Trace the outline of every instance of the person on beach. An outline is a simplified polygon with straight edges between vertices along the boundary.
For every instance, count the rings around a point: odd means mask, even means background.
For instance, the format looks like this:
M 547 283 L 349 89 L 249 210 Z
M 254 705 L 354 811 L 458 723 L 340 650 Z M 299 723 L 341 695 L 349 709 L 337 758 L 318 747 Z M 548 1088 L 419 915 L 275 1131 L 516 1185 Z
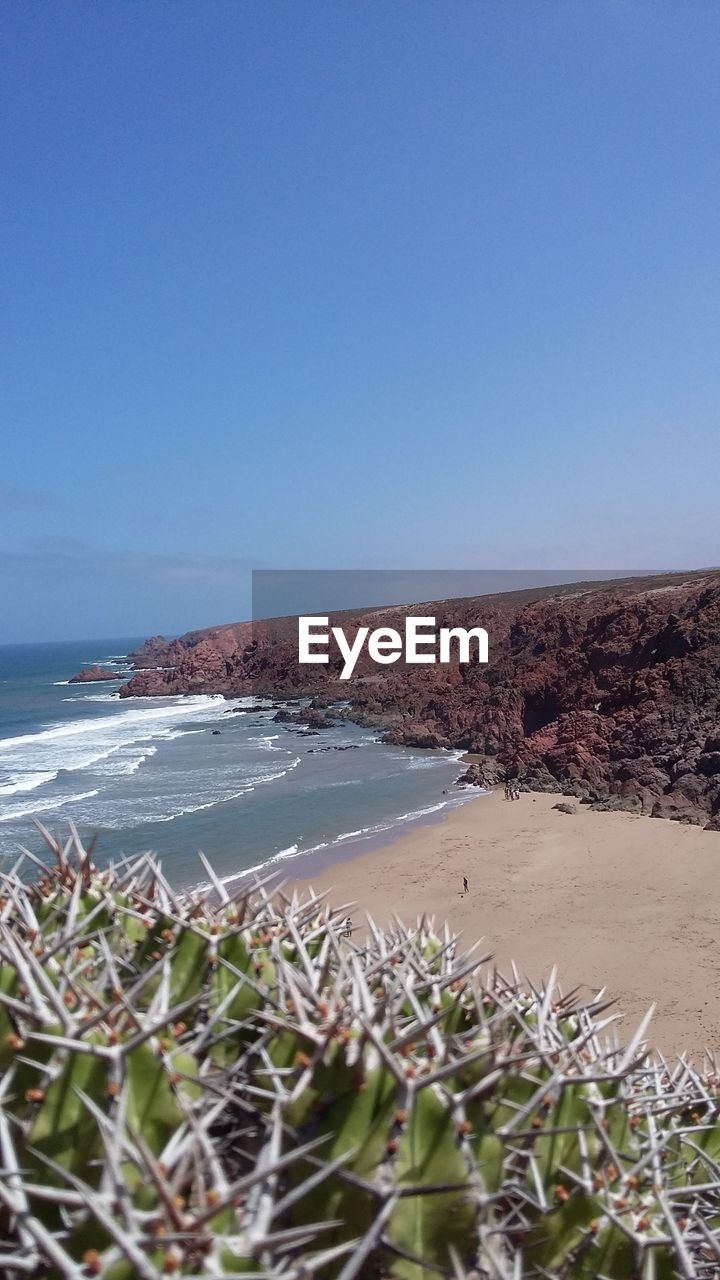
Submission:
M 463 876 L 463 893 L 466 894 L 468 893 L 468 882 L 467 877 Z

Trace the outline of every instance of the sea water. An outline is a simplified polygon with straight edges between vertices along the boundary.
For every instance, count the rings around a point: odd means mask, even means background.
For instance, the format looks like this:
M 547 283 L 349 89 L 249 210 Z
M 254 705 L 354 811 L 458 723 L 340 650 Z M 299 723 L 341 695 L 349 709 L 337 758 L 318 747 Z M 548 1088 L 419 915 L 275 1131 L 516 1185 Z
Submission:
M 219 696 L 120 699 L 118 691 L 129 670 L 125 655 L 141 638 L 0 647 L 0 865 L 12 864 L 22 846 L 41 854 L 43 844 L 32 819 L 37 818 L 55 834 L 66 835 L 72 819 L 85 840 L 96 838 L 95 855 L 99 864 L 151 848 L 161 855 L 167 875 L 180 887 L 203 878 L 196 854 L 202 849 L 222 877 L 274 862 L 300 858 L 292 870 L 301 875 L 303 854 L 326 850 L 329 858 L 458 803 L 467 796 L 452 787 L 462 769 L 457 753 L 421 751 L 384 745 L 372 730 L 344 723 L 307 737 L 300 726 L 274 722 L 277 704 L 238 714 L 238 709 L 257 706 L 258 699 L 226 699 Z M 118 681 L 70 685 L 67 679 L 84 666 L 97 664 L 117 671 Z

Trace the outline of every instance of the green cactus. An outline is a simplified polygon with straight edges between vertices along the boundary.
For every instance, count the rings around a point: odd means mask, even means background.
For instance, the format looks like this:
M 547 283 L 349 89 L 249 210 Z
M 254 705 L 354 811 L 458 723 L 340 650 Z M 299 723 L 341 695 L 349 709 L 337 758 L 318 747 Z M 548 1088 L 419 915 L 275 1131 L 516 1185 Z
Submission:
M 260 882 L 231 899 L 212 874 L 213 896 L 177 897 L 150 855 L 100 873 L 73 834 L 67 846 L 50 841 L 55 860 L 34 883 L 26 881 L 22 863 L 4 878 L 0 911 L 0 1272 L 11 1278 L 157 1280 L 163 1275 L 313 1277 L 323 1280 L 561 1277 L 573 1280 L 718 1276 L 720 1254 L 720 1103 L 716 1076 L 651 1058 L 641 1037 L 622 1051 L 613 1040 L 613 1018 L 598 1001 L 584 1008 L 561 995 L 554 978 L 539 992 L 485 970 L 483 958 L 456 955 L 455 939 L 422 921 L 414 929 L 370 930 L 368 942 L 356 946 L 342 937 L 341 916 L 316 897 L 289 899 Z

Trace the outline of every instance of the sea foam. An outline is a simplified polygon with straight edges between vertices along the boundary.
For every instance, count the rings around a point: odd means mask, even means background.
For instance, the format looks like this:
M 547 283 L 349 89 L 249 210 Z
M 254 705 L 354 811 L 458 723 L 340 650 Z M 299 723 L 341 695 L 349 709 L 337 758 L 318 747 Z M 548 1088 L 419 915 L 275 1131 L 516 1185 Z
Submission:
M 15 820 L 56 809 L 68 804 L 75 804 L 98 795 L 98 788 L 85 792 L 53 799 L 48 799 L 36 801 L 31 805 L 26 802 L 23 806 L 15 806 L 9 809 L 4 809 L 0 814 L 0 823 Z
M 49 727 L 38 732 L 0 739 L 0 797 L 34 791 L 55 782 L 59 775 L 91 769 L 101 773 L 132 774 L 155 749 L 154 743 L 172 740 L 180 734 L 194 731 L 183 726 L 190 721 L 215 722 L 225 705 L 223 698 L 201 696 L 148 706 L 127 708 L 110 715 L 90 716 Z M 8 814 L 3 809 L 2 817 L 7 820 Z M 39 806 L 37 802 L 31 811 L 35 812 Z

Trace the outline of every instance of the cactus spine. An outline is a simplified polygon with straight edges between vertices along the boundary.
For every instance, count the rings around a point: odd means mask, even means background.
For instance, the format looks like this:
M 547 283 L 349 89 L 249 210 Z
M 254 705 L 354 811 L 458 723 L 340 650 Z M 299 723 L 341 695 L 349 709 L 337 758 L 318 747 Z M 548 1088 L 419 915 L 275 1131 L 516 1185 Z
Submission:
M 553 978 L 541 991 L 486 971 L 476 954 L 459 955 L 447 930 L 438 938 L 427 922 L 386 932 L 371 926 L 368 941 L 357 947 L 342 939 L 342 918 L 317 897 L 289 898 L 262 882 L 231 897 L 208 869 L 214 893 L 179 897 L 149 854 L 100 872 L 73 831 L 65 846 L 47 837 L 55 862 L 36 866 L 34 883 L 25 880 L 26 862 L 3 877 L 0 937 L 0 1270 L 5 1276 L 158 1280 L 163 1275 L 429 1279 L 440 1277 L 700 1278 L 720 1276 L 720 1110 L 717 1075 L 646 1054 L 642 1026 L 631 1045 L 619 1049 L 602 995 L 585 1008 L 560 992 Z

